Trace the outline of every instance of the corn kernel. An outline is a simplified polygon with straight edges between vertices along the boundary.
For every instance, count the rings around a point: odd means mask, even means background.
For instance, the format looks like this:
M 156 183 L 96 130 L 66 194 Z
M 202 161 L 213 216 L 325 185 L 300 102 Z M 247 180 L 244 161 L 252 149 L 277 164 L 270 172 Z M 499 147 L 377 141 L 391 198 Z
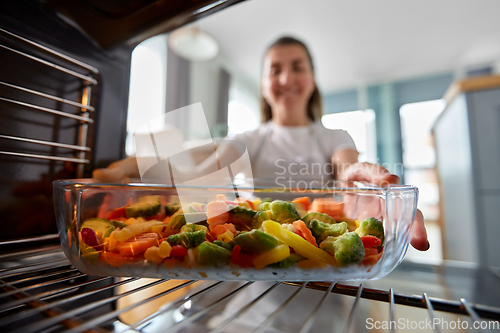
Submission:
M 146 250 L 144 254 L 144 258 L 148 261 L 158 264 L 162 263 L 162 262 L 164 258 L 160 257 L 159 252 L 159 248 L 155 246 L 152 246 Z
M 160 257 L 163 258 L 169 257 L 172 249 L 171 245 L 166 241 L 163 241 L 160 245 L 158 254 L 159 254 Z

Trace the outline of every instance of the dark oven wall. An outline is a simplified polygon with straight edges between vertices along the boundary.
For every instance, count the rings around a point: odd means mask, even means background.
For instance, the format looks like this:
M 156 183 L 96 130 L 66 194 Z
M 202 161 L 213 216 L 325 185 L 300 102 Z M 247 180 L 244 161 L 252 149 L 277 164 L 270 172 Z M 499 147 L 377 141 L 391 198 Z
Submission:
M 39 1 L 0 1 L 0 28 L 39 43 L 81 61 L 98 69 L 98 74 L 71 63 L 0 31 L 0 59 L 3 67 L 0 73 L 0 182 L 0 212 L 2 227 L 1 240 L 56 233 L 52 197 L 52 181 L 56 179 L 76 178 L 79 163 L 73 163 L 71 159 L 86 159 L 83 171 L 79 176 L 90 176 L 93 168 L 103 166 L 124 157 L 124 145 L 126 133 L 126 116 L 132 46 L 119 46 L 109 50 L 102 49 L 78 29 L 58 16 L 54 11 Z M 11 138 L 24 138 L 73 145 L 78 145 L 81 120 L 57 115 L 44 110 L 56 110 L 75 115 L 81 114 L 81 108 L 19 89 L 19 87 L 55 96 L 72 101 L 82 102 L 82 91 L 85 87 L 85 80 L 24 56 L 18 52 L 25 53 L 90 77 L 96 80 L 98 84 L 91 84 L 90 104 L 96 111 L 90 112 L 86 146 L 91 149 L 82 156 L 75 150 L 16 140 Z M 10 155 L 12 152 L 25 154 L 62 157 L 66 161 L 60 161 Z M 35 109 L 15 101 L 41 107 Z

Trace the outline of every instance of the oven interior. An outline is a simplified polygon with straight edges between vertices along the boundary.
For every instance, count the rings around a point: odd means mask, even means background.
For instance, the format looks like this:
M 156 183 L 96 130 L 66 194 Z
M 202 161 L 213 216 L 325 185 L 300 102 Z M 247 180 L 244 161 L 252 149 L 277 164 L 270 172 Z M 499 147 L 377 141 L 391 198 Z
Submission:
M 109 2 L 109 7 L 90 1 L 77 1 L 72 6 L 60 1 L 20 1 L 15 5 L 2 5 L 0 25 L 0 58 L 3 66 L 0 76 L 0 155 L 1 182 L 0 211 L 4 225 L 0 238 L 0 330 L 4 332 L 132 332 L 178 331 L 183 332 L 323 332 L 327 326 L 331 331 L 358 332 L 367 331 L 370 323 L 401 323 L 409 318 L 418 323 L 437 319 L 449 322 L 449 329 L 419 329 L 419 331 L 456 331 L 452 323 L 458 321 L 487 323 L 500 320 L 500 270 L 456 262 L 434 265 L 404 261 L 387 279 L 357 283 L 307 281 L 300 283 L 239 282 L 167 280 L 153 280 L 88 276 L 74 269 L 61 251 L 54 219 L 51 184 L 54 179 L 88 177 L 92 169 L 122 158 L 126 131 L 126 114 L 131 51 L 138 41 L 156 33 L 160 29 L 166 31 L 236 2 L 188 1 L 174 9 L 162 2 L 146 1 Z M 142 19 L 126 26 L 128 31 L 113 30 L 112 20 L 131 20 L 134 12 L 146 12 Z M 72 13 L 74 21 L 60 19 L 60 12 Z M 391 325 L 378 330 L 394 332 L 402 326 Z M 108 36 L 98 31 L 107 28 L 114 32 Z M 155 3 L 160 10 L 151 9 Z

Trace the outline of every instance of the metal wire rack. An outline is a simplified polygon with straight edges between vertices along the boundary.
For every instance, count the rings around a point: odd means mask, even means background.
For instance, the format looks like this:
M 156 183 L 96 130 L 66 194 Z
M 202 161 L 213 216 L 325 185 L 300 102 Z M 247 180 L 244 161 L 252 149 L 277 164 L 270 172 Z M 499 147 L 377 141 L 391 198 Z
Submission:
M 398 304 L 426 310 L 430 322 L 444 313 L 466 316 L 470 328 L 474 322 L 481 323 L 478 331 L 487 332 L 490 327 L 499 328 L 489 324 L 500 321 L 500 308 L 470 303 L 462 297 L 457 301 L 430 297 L 426 293 L 411 296 L 400 294 L 392 289 L 384 290 L 368 288 L 363 284 L 355 285 L 332 282 L 279 282 L 265 283 L 249 281 L 245 283 L 221 281 L 171 280 L 169 285 L 160 291 L 149 292 L 146 296 L 120 306 L 120 300 L 154 288 L 169 280 L 153 280 L 141 281 L 137 278 L 90 277 L 74 268 L 64 255 L 59 245 L 39 244 L 48 240 L 57 240 L 57 234 L 40 237 L 0 243 L 0 331 L 25 332 L 107 332 L 111 331 L 120 332 L 130 331 L 151 332 L 155 322 L 162 321 L 161 331 L 176 332 L 224 332 L 246 314 L 260 308 L 263 302 L 277 289 L 287 286 L 287 291 L 273 310 L 266 312 L 266 317 L 259 321 L 255 319 L 251 332 L 273 331 L 314 332 L 320 312 L 333 303 L 326 301 L 333 296 L 355 300 L 347 303 L 348 313 L 343 314 L 342 332 L 357 331 L 360 303 L 369 300 L 377 301 L 378 306 L 387 303 L 387 322 L 396 322 L 395 308 Z M 302 301 L 300 297 L 306 293 L 309 300 L 309 311 L 301 313 L 301 327 L 273 329 L 273 324 L 279 316 L 289 316 Z M 177 295 L 151 313 L 124 325 L 116 326 L 126 317 L 126 313 L 169 295 Z M 239 306 L 227 306 L 228 302 L 259 283 L 258 292 L 249 297 Z M 212 319 L 222 314 L 224 305 L 229 311 L 214 323 Z M 165 321 L 165 314 L 170 314 L 170 321 Z M 433 331 L 440 332 L 439 326 L 435 326 Z M 394 326 L 387 331 L 395 332 Z
M 0 149 L 0 154 L 18 157 L 77 163 L 77 177 L 83 177 L 84 165 L 91 162 L 84 156 L 92 150 L 86 146 L 88 129 L 88 125 L 94 123 L 89 114 L 95 111 L 94 107 L 90 105 L 91 89 L 98 83 L 94 76 L 99 73 L 98 69 L 57 51 L 3 29 L 0 29 L 0 49 L 9 53 L 15 58 L 23 61 L 14 61 L 14 66 L 19 66 L 18 70 L 22 73 L 25 61 L 40 64 L 45 70 L 44 74 L 48 77 L 62 73 L 78 81 L 78 100 L 72 100 L 50 93 L 30 88 L 11 82 L 0 81 L 0 86 L 11 93 L 12 97 L 0 94 L 0 101 L 12 106 L 26 108 L 78 121 L 79 130 L 76 144 L 71 144 L 42 140 L 32 137 L 19 137 L 0 133 L 0 139 L 26 143 L 33 145 L 55 147 L 75 151 L 74 156 L 65 156 L 41 154 L 16 150 L 12 151 Z M 44 106 L 48 101 L 52 101 L 53 107 Z M 10 41 L 14 46 L 10 45 Z

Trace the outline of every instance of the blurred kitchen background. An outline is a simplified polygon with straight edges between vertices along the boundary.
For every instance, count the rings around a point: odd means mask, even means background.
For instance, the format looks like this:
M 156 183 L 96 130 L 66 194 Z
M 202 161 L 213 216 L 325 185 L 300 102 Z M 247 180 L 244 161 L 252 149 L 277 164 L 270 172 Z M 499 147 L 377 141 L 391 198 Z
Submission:
M 402 183 L 416 185 L 420 190 L 419 208 L 424 212 L 431 248 L 426 253 L 410 249 L 406 260 L 440 263 L 444 259 L 474 262 L 500 267 L 499 248 L 500 225 L 497 220 L 500 215 L 500 153 L 499 149 L 500 107 L 500 72 L 500 2 L 495 0 L 349 1 L 252 0 L 240 3 L 169 34 L 153 37 L 135 48 L 132 58 L 126 155 L 135 155 L 133 135 L 147 121 L 166 112 L 201 101 L 213 137 L 222 137 L 229 133 L 239 133 L 257 128 L 261 122 L 259 108 L 259 83 L 264 52 L 271 42 L 284 35 L 298 37 L 309 46 L 316 68 L 316 80 L 323 97 L 325 115 L 321 118 L 326 127 L 346 129 L 355 140 L 362 161 L 382 164 L 401 177 Z M 186 148 L 209 138 L 200 136 L 193 119 L 186 112 L 175 124 Z M 206 155 L 193 156 L 196 163 L 202 160 Z M 166 130 L 159 123 L 157 131 Z

